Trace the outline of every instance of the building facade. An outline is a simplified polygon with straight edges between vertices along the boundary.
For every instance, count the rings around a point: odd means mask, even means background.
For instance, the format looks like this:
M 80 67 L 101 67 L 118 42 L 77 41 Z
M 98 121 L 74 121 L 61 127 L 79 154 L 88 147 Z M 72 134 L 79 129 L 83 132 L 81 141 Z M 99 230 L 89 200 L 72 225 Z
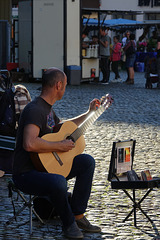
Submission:
M 100 0 L 101 10 L 108 10 L 127 11 L 131 11 L 132 13 L 126 13 L 128 14 L 123 13 L 121 14 L 120 12 L 114 15 L 109 15 L 108 14 L 107 19 L 122 18 L 140 21 L 147 20 L 160 20 L 160 0 L 115 0 Z M 142 34 L 143 30 L 144 29 L 138 29 L 140 30 L 136 30 L 136 40 Z M 152 31 L 154 30 L 153 27 L 149 30 Z M 134 11 L 135 13 L 134 15 L 133 13 Z
M 123 10 L 130 11 L 135 11 L 142 12 L 142 16 L 141 14 L 136 15 L 136 20 L 160 20 L 160 0 L 122 0 L 116 1 L 118 0 L 101 0 L 101 9 L 104 10 L 118 10 L 125 11 Z

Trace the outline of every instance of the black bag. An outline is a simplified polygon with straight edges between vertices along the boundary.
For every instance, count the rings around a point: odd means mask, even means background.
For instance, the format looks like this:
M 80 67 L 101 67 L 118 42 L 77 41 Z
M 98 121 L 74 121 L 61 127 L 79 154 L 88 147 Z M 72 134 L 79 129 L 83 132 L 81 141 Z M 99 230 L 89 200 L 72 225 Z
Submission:
M 36 197 L 33 201 L 33 206 L 36 212 L 42 219 L 46 219 L 47 220 L 51 219 L 56 216 L 57 216 L 57 214 L 53 205 L 50 199 L 48 198 L 50 197 Z
M 134 46 L 133 45 L 131 41 L 131 45 L 126 51 L 126 56 L 131 56 L 129 55 L 135 54 L 136 51 Z
M 2 95 L 0 101 L 0 135 L 15 136 L 16 134 L 16 120 L 15 109 L 14 98 L 14 94 L 11 88 L 10 89 L 6 89 L 4 93 Z
M 37 214 L 43 219 L 49 220 L 59 216 L 51 200 L 48 196 L 40 196 L 36 197 L 33 201 L 33 206 Z M 68 192 L 68 200 L 70 204 L 71 201 L 71 194 L 72 193 Z

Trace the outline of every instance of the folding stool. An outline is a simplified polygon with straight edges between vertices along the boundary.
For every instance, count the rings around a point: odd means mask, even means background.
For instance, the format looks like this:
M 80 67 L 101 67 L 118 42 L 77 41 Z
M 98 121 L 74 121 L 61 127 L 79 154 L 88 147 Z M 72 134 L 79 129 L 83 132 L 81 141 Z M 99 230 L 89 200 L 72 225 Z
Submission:
M 34 213 L 38 220 L 43 224 L 44 224 L 44 222 L 36 212 L 33 207 L 33 202 L 36 197 L 37 196 L 33 196 L 29 195 L 29 199 L 26 199 L 26 198 L 23 193 L 19 189 L 18 190 L 11 179 L 8 184 L 9 196 L 10 197 L 11 197 L 12 204 L 13 206 L 14 216 L 8 219 L 8 220 L 5 225 L 9 225 L 15 218 L 16 221 L 16 218 L 22 211 L 28 207 L 29 211 L 29 226 L 30 234 L 32 234 L 32 217 L 33 213 Z M 12 153 L 14 153 L 16 139 L 13 137 L 8 136 L 0 135 L 0 151 L 1 149 L 4 150 L 9 151 Z M 19 195 L 22 200 L 23 204 L 23 205 L 16 213 L 15 208 L 13 197 L 13 192 L 16 192 L 17 194 L 17 198 Z M 6 170 L 4 169 L 3 169 L 4 171 Z
M 43 224 L 45 224 L 44 222 L 36 212 L 33 207 L 33 203 L 34 199 L 38 196 L 33 196 L 29 195 L 29 201 L 20 190 L 16 188 L 12 180 L 10 180 L 8 184 L 9 196 L 10 197 L 11 197 L 12 204 L 13 206 L 14 216 L 8 219 L 8 222 L 7 220 L 6 225 L 8 225 L 15 219 L 16 221 L 16 218 L 22 211 L 28 207 L 29 211 L 29 229 L 31 235 L 32 233 L 32 217 L 33 213 L 34 213 L 38 220 Z M 15 206 L 13 198 L 13 192 L 15 192 L 17 193 L 17 197 L 20 196 L 22 200 L 23 204 L 23 206 L 17 211 L 15 210 Z

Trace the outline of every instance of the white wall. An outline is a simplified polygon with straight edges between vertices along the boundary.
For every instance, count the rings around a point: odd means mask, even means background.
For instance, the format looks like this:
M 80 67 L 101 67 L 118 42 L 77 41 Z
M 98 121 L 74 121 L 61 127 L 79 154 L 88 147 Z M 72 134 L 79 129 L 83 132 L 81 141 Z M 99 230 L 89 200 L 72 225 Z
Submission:
M 30 53 L 32 49 L 31 40 L 31 1 L 21 1 L 23 2 L 19 2 L 19 28 L 18 33 L 19 31 L 19 66 L 20 68 L 24 68 L 25 72 L 28 73 L 31 71 L 31 67 L 30 63 L 31 61 L 31 57 Z
M 63 0 L 33 0 L 33 77 L 37 78 L 41 78 L 42 74 L 42 70 L 51 67 L 55 67 L 59 68 L 63 70 L 64 64 L 64 7 Z
M 143 33 L 143 28 L 141 29 L 137 29 L 136 32 L 136 40 L 137 42 L 139 38 Z M 137 21 L 143 21 L 144 19 L 144 15 L 137 15 L 136 18 Z
M 72 0 L 67 0 L 67 66 L 71 65 L 75 65 L 80 66 L 80 0 L 77 0 L 73 2 Z

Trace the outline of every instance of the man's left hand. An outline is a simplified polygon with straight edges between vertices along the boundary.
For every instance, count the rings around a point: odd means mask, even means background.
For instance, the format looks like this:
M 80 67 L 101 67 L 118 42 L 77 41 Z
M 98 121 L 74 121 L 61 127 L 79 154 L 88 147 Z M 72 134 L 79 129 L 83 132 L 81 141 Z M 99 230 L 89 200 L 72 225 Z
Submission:
M 90 103 L 89 107 L 89 111 L 95 111 L 98 107 L 99 109 L 99 107 L 101 103 L 99 99 L 93 99 Z

